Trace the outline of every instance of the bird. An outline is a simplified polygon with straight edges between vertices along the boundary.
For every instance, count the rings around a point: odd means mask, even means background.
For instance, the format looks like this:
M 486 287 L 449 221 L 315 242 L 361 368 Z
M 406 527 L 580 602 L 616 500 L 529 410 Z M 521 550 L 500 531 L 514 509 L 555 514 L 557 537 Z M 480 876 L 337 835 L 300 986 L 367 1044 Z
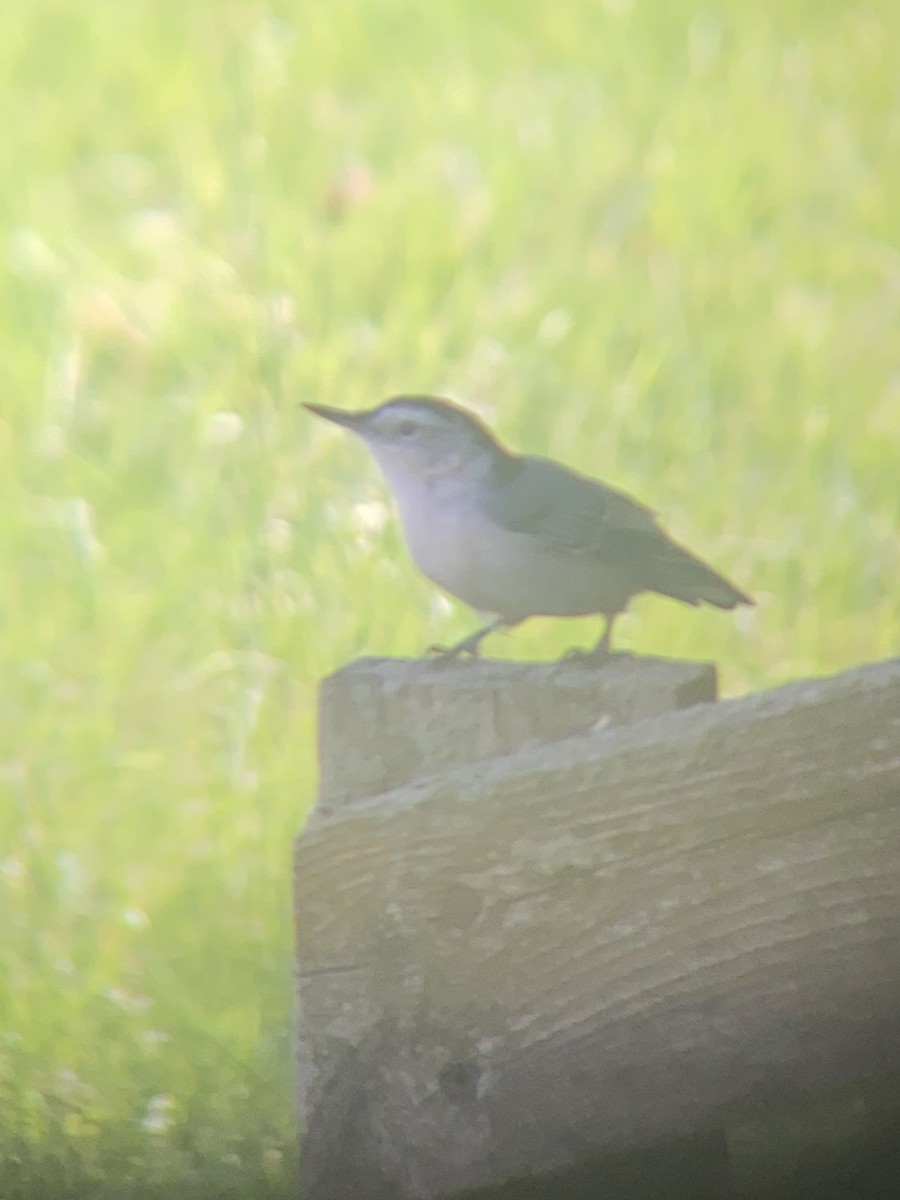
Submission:
M 491 620 L 452 646 L 431 648 L 446 658 L 477 657 L 484 638 L 500 628 L 513 628 L 531 616 L 575 617 L 596 614 L 605 620 L 600 638 L 583 657 L 600 663 L 611 657 L 613 625 L 635 595 L 651 591 L 694 606 L 706 604 L 727 610 L 755 603 L 749 596 L 667 534 L 652 511 L 623 492 L 542 456 L 516 454 L 502 445 L 480 417 L 453 401 L 428 395 L 397 395 L 372 409 L 351 411 L 308 402 L 307 411 L 358 436 L 374 457 L 395 500 L 406 542 L 416 565 L 433 583 Z

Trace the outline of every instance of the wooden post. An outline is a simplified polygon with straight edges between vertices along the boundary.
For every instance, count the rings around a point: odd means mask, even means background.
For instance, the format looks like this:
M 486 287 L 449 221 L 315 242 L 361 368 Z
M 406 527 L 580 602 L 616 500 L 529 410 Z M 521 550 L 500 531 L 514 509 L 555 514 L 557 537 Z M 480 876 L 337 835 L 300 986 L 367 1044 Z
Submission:
M 900 1071 L 900 660 L 735 701 L 671 709 L 712 695 L 710 668 L 636 660 L 597 670 L 575 665 L 361 663 L 338 674 L 323 688 L 322 808 L 297 843 L 298 1091 L 302 1130 L 303 1196 L 310 1200 L 438 1197 L 572 1168 L 591 1158 L 673 1135 L 696 1136 L 755 1106 Z
M 319 738 L 320 779 L 317 817 L 339 805 L 400 787 L 415 779 L 508 754 L 530 745 L 554 743 L 568 737 L 717 699 L 717 679 L 714 665 L 649 658 L 639 659 L 619 654 L 600 670 L 576 658 L 555 663 L 373 659 L 360 659 L 325 680 L 320 693 Z

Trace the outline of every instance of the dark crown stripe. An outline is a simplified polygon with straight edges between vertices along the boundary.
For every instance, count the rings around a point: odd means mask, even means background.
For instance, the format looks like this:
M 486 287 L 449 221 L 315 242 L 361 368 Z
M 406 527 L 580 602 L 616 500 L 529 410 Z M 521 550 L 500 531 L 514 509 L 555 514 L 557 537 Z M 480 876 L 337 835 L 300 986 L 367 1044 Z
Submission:
M 496 450 L 501 449 L 496 439 L 487 427 L 475 414 L 452 401 L 427 395 L 408 394 L 393 397 L 382 405 L 382 410 L 389 410 L 406 406 L 412 406 L 429 410 L 442 420 L 448 423 L 452 422 L 471 437 L 475 434 L 484 445 Z

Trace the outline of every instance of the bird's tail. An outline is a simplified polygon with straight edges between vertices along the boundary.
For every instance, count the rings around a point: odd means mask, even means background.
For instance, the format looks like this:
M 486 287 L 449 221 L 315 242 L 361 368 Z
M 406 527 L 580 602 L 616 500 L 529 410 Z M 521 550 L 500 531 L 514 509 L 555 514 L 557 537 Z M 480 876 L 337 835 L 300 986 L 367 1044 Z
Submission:
M 691 605 L 708 604 L 724 609 L 731 609 L 741 604 L 753 605 L 753 600 L 689 551 L 675 542 L 670 542 L 655 564 L 653 590 Z

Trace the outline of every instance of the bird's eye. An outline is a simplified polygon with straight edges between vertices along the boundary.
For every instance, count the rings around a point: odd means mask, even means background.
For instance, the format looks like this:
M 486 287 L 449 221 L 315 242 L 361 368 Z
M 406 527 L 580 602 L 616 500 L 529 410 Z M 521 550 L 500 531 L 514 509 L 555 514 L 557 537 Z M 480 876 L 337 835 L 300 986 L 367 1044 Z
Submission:
M 401 437 L 407 438 L 412 436 L 416 431 L 416 423 L 410 419 L 405 419 L 400 422 L 398 426 L 398 432 Z

